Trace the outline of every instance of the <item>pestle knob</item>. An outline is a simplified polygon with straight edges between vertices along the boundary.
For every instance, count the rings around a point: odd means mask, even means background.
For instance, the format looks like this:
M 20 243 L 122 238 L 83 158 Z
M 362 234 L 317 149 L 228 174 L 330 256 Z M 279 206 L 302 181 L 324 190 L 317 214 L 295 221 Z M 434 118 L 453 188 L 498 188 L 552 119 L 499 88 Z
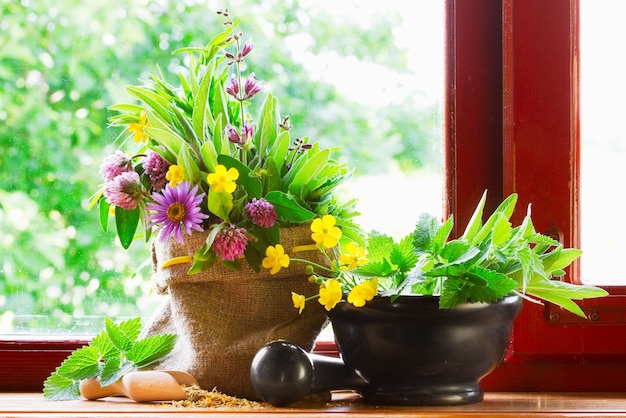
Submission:
M 254 357 L 251 367 L 251 382 L 260 397 L 267 402 L 275 406 L 284 406 L 303 399 L 307 395 L 327 391 L 345 389 L 357 390 L 363 387 L 365 383 L 362 378 L 349 368 L 339 359 L 308 353 L 299 346 L 283 341 L 276 341 L 268 344 L 261 348 Z

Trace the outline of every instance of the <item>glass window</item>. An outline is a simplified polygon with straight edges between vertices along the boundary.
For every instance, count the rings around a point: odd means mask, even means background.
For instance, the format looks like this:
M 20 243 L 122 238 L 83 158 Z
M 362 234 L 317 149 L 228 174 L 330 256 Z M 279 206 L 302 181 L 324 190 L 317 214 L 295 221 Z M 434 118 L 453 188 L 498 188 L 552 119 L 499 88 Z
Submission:
M 581 100 L 581 221 L 582 247 L 585 256 L 581 263 L 581 276 L 583 281 L 603 285 L 624 285 L 626 276 L 606 260 L 619 260 L 626 247 L 626 223 L 618 221 L 623 203 L 622 193 L 609 185 L 621 183 L 626 176 L 626 143 L 620 121 L 624 113 L 623 98 L 626 93 L 626 82 L 623 76 L 624 57 L 620 52 L 622 40 L 626 34 L 621 18 L 626 10 L 626 4 L 618 0 L 595 1 L 589 0 L 580 0 Z

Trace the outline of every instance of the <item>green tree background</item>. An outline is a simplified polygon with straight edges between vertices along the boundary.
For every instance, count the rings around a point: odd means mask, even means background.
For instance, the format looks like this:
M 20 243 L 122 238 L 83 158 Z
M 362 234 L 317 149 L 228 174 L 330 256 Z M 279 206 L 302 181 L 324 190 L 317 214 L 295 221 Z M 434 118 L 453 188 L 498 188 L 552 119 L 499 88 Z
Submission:
M 252 38 L 257 47 L 247 62 L 280 100 L 282 112 L 290 115 L 295 134 L 342 148 L 342 156 L 355 170 L 355 176 L 387 170 L 394 164 L 405 170 L 437 168 L 441 165 L 438 103 L 422 105 L 414 97 L 391 103 L 381 100 L 378 105 L 363 104 L 340 93 L 337 86 L 311 76 L 310 70 L 298 57 L 304 54 L 314 58 L 326 53 L 388 68 L 391 80 L 405 71 L 408 51 L 396 44 L 394 30 L 404 17 L 394 11 L 378 16 L 375 21 L 355 22 L 303 0 L 254 2 L 241 0 L 223 2 L 148 0 L 90 2 L 75 0 L 57 0 L 52 7 L 45 0 L 0 0 L 0 267 L 0 331 L 15 330 L 90 331 L 90 318 L 134 316 L 151 310 L 149 247 L 134 244 L 129 252 L 122 250 L 112 232 L 107 235 L 99 228 L 96 211 L 87 211 L 88 201 L 101 180 L 98 171 L 101 160 L 115 149 L 113 143 L 119 132 L 107 127 L 110 105 L 131 100 L 125 89 L 158 68 L 174 74 L 182 63 L 170 52 L 180 47 L 204 44 L 222 28 L 222 20 L 214 13 L 225 6 L 239 20 L 245 38 Z

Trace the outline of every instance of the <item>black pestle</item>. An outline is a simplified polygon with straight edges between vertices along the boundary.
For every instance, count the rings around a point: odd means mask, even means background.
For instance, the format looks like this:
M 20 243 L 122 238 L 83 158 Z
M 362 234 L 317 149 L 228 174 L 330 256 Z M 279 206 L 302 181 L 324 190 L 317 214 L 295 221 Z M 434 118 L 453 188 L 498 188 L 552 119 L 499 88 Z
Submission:
M 250 375 L 252 385 L 260 397 L 265 401 L 275 406 L 285 406 L 301 400 L 308 395 L 327 391 L 352 389 L 357 391 L 365 385 L 364 381 L 355 371 L 348 368 L 340 359 L 308 353 L 297 345 L 284 341 L 275 341 L 264 346 L 257 352 L 252 362 Z

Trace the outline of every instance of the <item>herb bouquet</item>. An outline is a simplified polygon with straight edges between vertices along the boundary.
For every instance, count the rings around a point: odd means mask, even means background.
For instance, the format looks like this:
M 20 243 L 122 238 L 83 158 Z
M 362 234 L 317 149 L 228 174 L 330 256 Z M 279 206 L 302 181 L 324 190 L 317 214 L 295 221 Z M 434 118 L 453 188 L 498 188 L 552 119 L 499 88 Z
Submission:
M 346 236 L 358 236 L 358 227 L 352 222 L 354 201 L 340 204 L 335 197 L 336 188 L 350 176 L 349 168 L 333 159 L 332 149 L 325 149 L 305 137 L 291 138 L 289 116 L 280 116 L 278 99 L 267 93 L 255 120 L 251 113 L 252 102 L 263 91 L 263 85 L 244 63 L 255 46 L 249 41 L 243 42 L 243 35 L 226 10 L 220 10 L 227 29 L 202 48 L 185 48 L 174 52 L 186 55 L 187 66 L 180 73 L 177 87 L 170 85 L 159 71 L 141 86 L 131 86 L 127 91 L 141 103 L 112 106 L 118 113 L 110 119 L 113 125 L 125 128 L 120 140 L 131 152 L 118 151 L 104 160 L 100 170 L 105 182 L 93 200 L 93 205 L 99 204 L 101 225 L 106 229 L 112 212 L 120 242 L 125 249 L 138 237 L 152 241 L 156 288 L 170 297 L 143 332 L 146 336 L 165 332 L 179 334 L 176 349 L 155 367 L 187 371 L 195 376 L 203 387 L 253 399 L 256 395 L 249 382 L 249 366 L 256 350 L 272 339 L 285 338 L 310 348 L 326 319 L 322 309 L 299 316 L 283 294 L 296 288 L 300 294 L 313 290 L 304 266 L 272 275 L 260 267 L 281 258 L 277 251 L 299 252 L 313 261 L 323 263 L 325 258 L 310 245 L 312 219 L 331 214 Z

